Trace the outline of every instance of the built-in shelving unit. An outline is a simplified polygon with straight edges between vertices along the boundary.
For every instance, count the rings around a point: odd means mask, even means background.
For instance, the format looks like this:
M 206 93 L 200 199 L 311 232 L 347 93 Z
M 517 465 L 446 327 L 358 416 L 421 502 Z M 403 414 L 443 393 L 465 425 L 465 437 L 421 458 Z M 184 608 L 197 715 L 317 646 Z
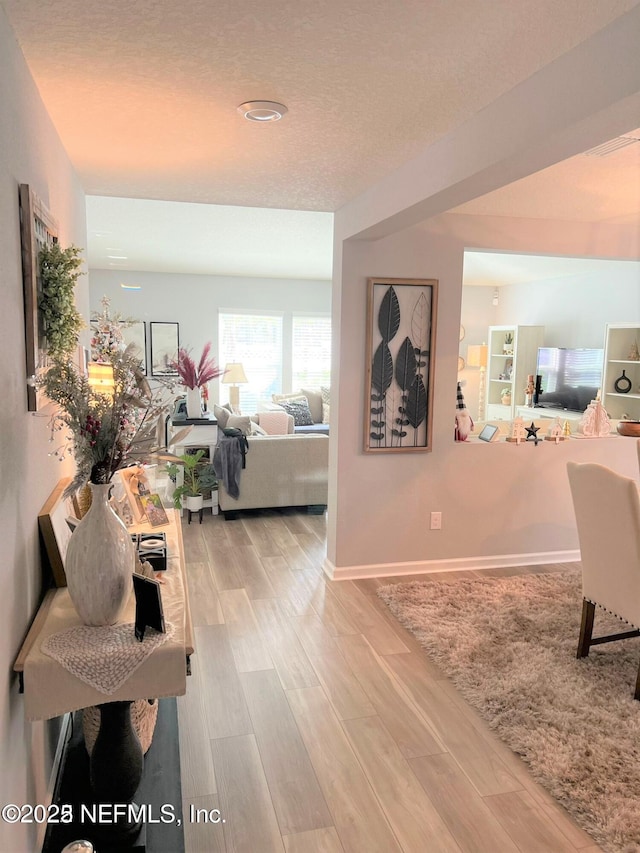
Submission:
M 537 326 L 502 325 L 489 327 L 488 336 L 486 407 L 486 420 L 509 420 L 514 418 L 516 406 L 524 405 L 527 376 L 535 373 L 538 347 L 543 346 L 544 326 Z M 502 403 L 502 392 L 508 387 L 511 391 L 511 400 L 509 404 Z
M 606 325 L 602 401 L 610 417 L 617 420 L 625 416 L 633 420 L 640 420 L 640 360 L 629 358 L 634 344 L 640 348 L 640 322 L 625 324 L 610 324 Z M 621 390 L 630 384 L 628 392 Z M 629 384 L 622 379 L 623 373 Z M 618 389 L 615 388 L 618 381 Z

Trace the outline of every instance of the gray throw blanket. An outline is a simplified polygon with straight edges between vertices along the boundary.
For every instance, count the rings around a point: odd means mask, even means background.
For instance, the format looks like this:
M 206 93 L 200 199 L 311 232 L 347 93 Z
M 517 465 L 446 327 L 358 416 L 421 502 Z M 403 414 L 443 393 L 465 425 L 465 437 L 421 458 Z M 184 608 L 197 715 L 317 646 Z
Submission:
M 237 436 L 221 435 L 214 453 L 213 466 L 216 477 L 222 481 L 228 494 L 234 499 L 238 499 L 239 493 L 241 471 L 244 466 L 244 459 L 243 448 Z M 246 443 L 246 438 L 241 437 Z

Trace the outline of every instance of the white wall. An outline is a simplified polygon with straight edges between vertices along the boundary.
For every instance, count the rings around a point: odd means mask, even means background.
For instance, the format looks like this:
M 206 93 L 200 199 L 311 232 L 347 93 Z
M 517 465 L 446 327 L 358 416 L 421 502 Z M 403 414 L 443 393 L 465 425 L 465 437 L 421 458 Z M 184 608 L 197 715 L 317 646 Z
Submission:
M 339 403 L 337 429 L 332 429 L 332 450 L 337 480 L 334 486 L 335 503 L 330 504 L 329 568 L 338 576 L 380 574 L 437 568 L 508 564 L 575 557 L 577 539 L 566 475 L 566 461 L 599 461 L 627 475 L 638 477 L 635 441 L 621 438 L 521 446 L 454 443 L 453 428 L 464 249 L 470 248 L 589 256 L 594 240 L 594 226 L 575 224 L 560 231 L 557 223 L 448 214 L 376 242 L 345 241 L 338 262 L 338 281 L 334 283 L 334 316 L 339 315 L 340 368 Z M 362 449 L 364 357 L 367 276 L 438 278 L 439 288 L 433 416 L 433 452 L 422 454 L 365 454 Z M 601 255 L 619 256 L 621 236 L 608 229 L 595 239 Z M 443 530 L 428 530 L 429 512 L 443 512 Z M 614 319 L 640 321 L 640 313 Z M 553 326 L 552 310 L 547 318 Z
M 608 273 L 606 280 L 597 272 L 564 278 L 544 280 L 531 285 L 521 284 L 500 288 L 500 323 L 524 323 L 545 325 L 545 346 L 604 348 L 604 329 L 606 323 L 634 322 L 640 315 L 640 262 L 622 261 Z
M 0 346 L 3 368 L 3 404 L 0 410 L 0 540 L 4 548 L 0 568 L 0 626 L 0 657 L 5 675 L 0 700 L 0 803 L 43 803 L 51 767 L 51 756 L 57 739 L 58 723 L 26 724 L 17 680 L 12 673 L 13 662 L 37 607 L 41 590 L 41 577 L 37 520 L 38 513 L 61 476 L 69 472 L 49 456 L 48 417 L 27 414 L 22 278 L 17 185 L 28 182 L 58 220 L 61 243 L 67 245 L 72 242 L 82 248 L 86 246 L 84 196 L 60 142 L 47 115 L 3 11 L 0 6 L 0 223 L 0 259 L 2 298 L 0 317 Z M 0 823 L 0 850 L 16 853 L 33 853 L 37 846 L 35 826 Z M 87 317 L 88 291 L 85 277 L 78 284 L 78 307 Z
M 155 273 L 141 272 L 119 272 L 95 269 L 89 271 L 91 311 L 100 310 L 100 301 L 104 295 L 110 297 L 112 309 L 126 316 L 145 321 L 171 321 L 180 323 L 180 344 L 199 353 L 206 342 L 211 340 L 214 354 L 218 353 L 218 309 L 242 309 L 260 311 L 272 311 L 283 315 L 283 349 L 285 358 L 283 380 L 285 390 L 289 390 L 291 381 L 290 340 L 291 318 L 294 313 L 330 314 L 331 310 L 331 281 L 319 281 Z M 218 399 L 218 381 L 210 383 L 210 391 L 214 400 Z M 123 290 L 121 283 L 141 285 L 142 290 Z

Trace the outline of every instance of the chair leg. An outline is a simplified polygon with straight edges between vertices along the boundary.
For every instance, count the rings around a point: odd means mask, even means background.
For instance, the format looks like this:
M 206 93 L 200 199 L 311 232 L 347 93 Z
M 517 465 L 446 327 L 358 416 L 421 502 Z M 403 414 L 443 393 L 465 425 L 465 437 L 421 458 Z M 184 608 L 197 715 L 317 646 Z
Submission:
M 634 696 L 634 700 L 640 700 L 640 666 L 639 666 L 636 683 Z
M 593 603 L 583 599 L 582 617 L 578 647 L 577 652 L 577 658 L 582 658 L 588 656 L 592 637 L 595 612 L 595 606 Z

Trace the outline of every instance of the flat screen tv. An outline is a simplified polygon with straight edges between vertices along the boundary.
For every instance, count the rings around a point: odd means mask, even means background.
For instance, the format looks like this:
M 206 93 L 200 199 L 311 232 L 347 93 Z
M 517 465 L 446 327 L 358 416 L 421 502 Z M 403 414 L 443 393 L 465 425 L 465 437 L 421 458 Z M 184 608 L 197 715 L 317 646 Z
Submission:
M 602 349 L 541 347 L 538 351 L 536 374 L 542 377 L 540 384 L 542 392 L 538 397 L 536 406 L 579 412 L 583 412 L 594 398 L 601 387 L 604 351 Z

